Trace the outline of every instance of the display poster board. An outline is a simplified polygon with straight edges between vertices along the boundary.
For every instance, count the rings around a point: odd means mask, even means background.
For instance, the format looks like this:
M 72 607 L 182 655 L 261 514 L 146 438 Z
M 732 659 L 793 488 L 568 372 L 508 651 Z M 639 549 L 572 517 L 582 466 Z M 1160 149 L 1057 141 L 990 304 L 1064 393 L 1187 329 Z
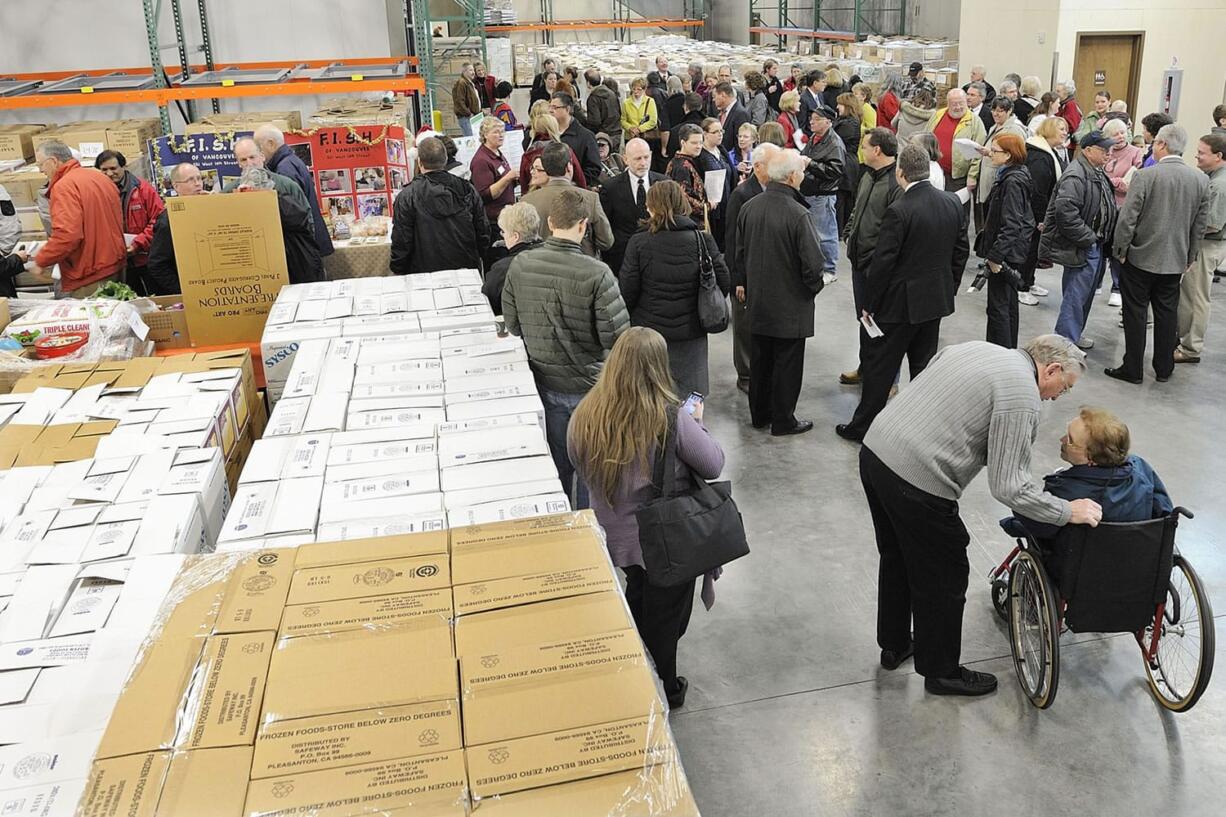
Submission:
M 166 201 L 189 332 L 194 344 L 200 346 L 247 342 L 260 343 L 268 313 L 282 287 L 289 283 L 277 197 L 275 191 L 256 191 L 219 195 L 182 196 Z
M 359 220 L 372 216 L 391 217 L 393 197 L 411 181 L 403 126 L 368 125 L 360 126 L 326 127 L 299 133 L 285 133 L 286 142 L 311 170 L 322 212 L 333 222 Z
M 253 136 L 251 130 L 245 131 L 199 133 L 183 136 L 166 136 L 153 139 L 149 141 L 149 155 L 154 163 L 152 170 L 160 193 L 164 199 L 176 195 L 170 180 L 170 172 L 176 165 L 186 162 L 193 164 L 200 170 L 206 193 L 220 193 L 230 183 L 237 183 L 241 173 L 234 155 L 234 142 L 241 138 Z

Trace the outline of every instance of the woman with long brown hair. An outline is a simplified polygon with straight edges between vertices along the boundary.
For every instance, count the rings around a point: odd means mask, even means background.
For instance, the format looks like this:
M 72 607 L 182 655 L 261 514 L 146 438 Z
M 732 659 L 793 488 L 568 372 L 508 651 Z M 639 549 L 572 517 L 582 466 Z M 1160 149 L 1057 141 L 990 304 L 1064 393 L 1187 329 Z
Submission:
M 670 180 L 653 183 L 647 194 L 646 205 L 649 216 L 646 226 L 630 238 L 619 275 L 619 285 L 633 324 L 655 329 L 666 339 L 672 375 L 683 395 L 695 391 L 705 395 L 709 392 L 707 335 L 698 318 L 700 255 L 704 251 L 713 264 L 717 285 L 725 295 L 730 289 L 730 279 L 727 267 L 713 238 L 690 217 L 691 208 L 680 185 Z
M 692 610 L 696 579 L 673 587 L 655 587 L 647 581 L 635 511 L 657 494 L 651 477 L 663 444 L 675 447 L 677 478 L 688 480 L 690 472 L 704 479 L 716 479 L 724 465 L 724 452 L 702 425 L 702 402 L 691 413 L 682 408 L 670 370 L 665 338 L 653 329 L 640 326 L 628 328 L 615 343 L 593 388 L 576 407 L 568 427 L 568 452 L 579 476 L 590 489 L 591 506 L 606 533 L 606 543 L 613 561 L 626 574 L 626 598 L 638 630 L 655 663 L 670 705 L 675 709 L 684 703 L 688 682 L 676 672 L 677 641 L 686 631 Z

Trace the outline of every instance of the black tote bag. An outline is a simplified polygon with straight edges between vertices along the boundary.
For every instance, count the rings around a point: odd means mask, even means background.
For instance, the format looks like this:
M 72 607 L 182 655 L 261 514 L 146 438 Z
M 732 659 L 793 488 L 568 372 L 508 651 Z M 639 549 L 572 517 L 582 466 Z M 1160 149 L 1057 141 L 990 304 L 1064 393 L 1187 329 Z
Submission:
M 646 502 L 636 511 L 641 549 L 649 583 L 659 587 L 670 587 L 682 584 L 749 553 L 742 518 L 731 496 L 731 483 L 726 481 L 709 483 L 686 468 L 691 479 L 679 483 L 676 477 L 676 409 L 669 409 L 668 426 L 662 451 L 657 456 L 652 479 L 658 496 Z

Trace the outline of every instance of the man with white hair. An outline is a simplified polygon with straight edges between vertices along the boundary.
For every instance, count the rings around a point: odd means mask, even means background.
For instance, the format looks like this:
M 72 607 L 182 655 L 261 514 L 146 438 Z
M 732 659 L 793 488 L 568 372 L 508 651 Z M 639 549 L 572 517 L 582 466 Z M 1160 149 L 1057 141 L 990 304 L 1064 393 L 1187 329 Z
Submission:
M 1123 303 L 1125 350 L 1123 364 L 1106 370 L 1107 376 L 1135 384 L 1143 382 L 1143 357 L 1146 349 L 1147 313 L 1152 306 L 1154 325 L 1153 369 L 1158 382 L 1166 382 L 1173 372 L 1178 341 L 1178 313 L 1181 279 L 1186 270 L 1195 263 L 1200 241 L 1204 236 L 1208 215 L 1208 179 L 1205 174 L 1187 165 L 1182 158 L 1188 139 L 1186 129 L 1174 123 L 1161 127 L 1154 140 L 1155 165 L 1134 173 L 1114 231 L 1114 255 L 1121 263 L 1120 285 Z
M 1052 525 L 1081 524 L 1097 525 L 1103 513 L 1099 504 L 1089 499 L 1066 501 L 1047 492 L 1030 470 L 1031 448 L 1037 434 L 1043 401 L 1055 400 L 1073 388 L 1085 371 L 1084 354 L 1069 339 L 1046 334 L 1031 341 L 1022 349 L 1008 349 L 981 340 L 945 347 L 931 361 L 922 375 L 885 407 L 872 424 L 860 453 L 860 474 L 874 526 L 879 554 L 877 637 L 883 668 L 893 671 L 914 654 L 916 672 L 925 678 L 925 690 L 936 695 L 979 696 L 996 690 L 995 676 L 970 670 L 960 664 L 961 630 L 969 568 L 966 550 L 971 538 L 959 515 L 958 500 L 985 466 L 992 497 L 1022 516 Z
M 769 181 L 768 171 L 769 161 L 782 149 L 775 145 L 765 142 L 754 148 L 752 156 L 752 172 L 748 178 L 734 189 L 729 198 L 725 231 L 725 259 L 729 266 L 733 289 L 731 301 L 731 316 L 733 328 L 733 361 L 737 376 L 737 387 L 748 395 L 750 383 L 750 357 L 751 337 L 749 320 L 745 304 L 746 294 L 744 270 L 736 264 L 736 247 L 739 237 L 737 228 L 739 213 L 745 204 L 763 192 Z
M 971 79 L 968 83 L 962 86 L 962 90 L 969 93 L 970 87 L 977 82 L 983 84 L 982 93 L 982 100 L 984 104 L 989 104 L 995 99 L 997 92 L 990 83 L 988 83 L 985 77 L 985 67 L 979 63 L 971 67 L 970 72 Z
M 762 429 L 769 425 L 773 436 L 800 434 L 812 430 L 813 421 L 796 419 L 795 412 L 803 377 L 805 339 L 814 335 L 814 296 L 822 290 L 824 258 L 811 225 L 800 186 L 805 174 L 805 160 L 794 150 L 783 150 L 772 156 L 767 167 L 768 183 L 762 194 L 745 203 L 738 215 L 735 267 L 743 284 L 751 334 L 750 410 L 753 427 Z
M 320 257 L 326 257 L 334 252 L 327 226 L 323 218 L 316 193 L 315 183 L 308 168 L 293 150 L 285 144 L 284 133 L 274 126 L 266 124 L 258 127 L 254 133 L 254 140 L 265 158 L 265 168 L 272 172 L 288 177 L 297 183 L 302 190 L 308 202 L 312 215 L 314 236 Z
M 310 283 L 325 280 L 321 258 L 314 242 L 310 209 L 293 182 L 252 163 L 243 170 L 237 189 L 238 194 L 250 191 L 272 191 L 277 193 L 277 201 L 282 230 L 282 238 L 290 284 Z

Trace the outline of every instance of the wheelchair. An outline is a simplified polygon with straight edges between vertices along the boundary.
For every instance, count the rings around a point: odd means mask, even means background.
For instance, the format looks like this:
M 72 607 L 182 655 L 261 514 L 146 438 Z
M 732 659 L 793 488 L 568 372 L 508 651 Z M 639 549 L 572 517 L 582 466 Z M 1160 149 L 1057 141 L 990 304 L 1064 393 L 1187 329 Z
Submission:
M 1072 632 L 1133 633 L 1140 649 L 1150 690 L 1161 706 L 1173 712 L 1190 711 L 1207 688 L 1213 671 L 1215 640 L 1213 611 L 1199 576 L 1174 546 L 1179 517 L 1193 518 L 1193 514 L 1179 506 L 1166 516 L 1144 522 L 1065 526 L 1048 550 L 1015 519 L 1002 520 L 1002 528 L 1015 537 L 1016 547 L 1002 563 L 989 573 L 994 608 L 1007 623 L 1014 666 L 1022 691 L 1034 706 L 1044 710 L 1053 704 L 1058 690 L 1060 668 L 1059 639 L 1063 626 Z

